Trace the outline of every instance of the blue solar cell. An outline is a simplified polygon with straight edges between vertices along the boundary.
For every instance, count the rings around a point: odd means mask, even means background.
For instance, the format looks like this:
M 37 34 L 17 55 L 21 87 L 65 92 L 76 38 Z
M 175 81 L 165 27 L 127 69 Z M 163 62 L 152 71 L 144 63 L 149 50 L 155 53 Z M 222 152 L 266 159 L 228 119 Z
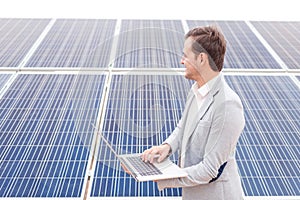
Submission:
M 87 164 L 89 160 L 91 144 L 93 136 L 93 127 L 90 125 L 96 123 L 100 105 L 99 99 L 101 99 L 105 77 L 104 75 L 41 75 L 19 75 L 4 95 L 0 101 L 0 105 L 7 104 L 7 99 L 12 99 L 11 104 L 6 105 L 6 109 L 1 110 L 0 137 L 0 144 L 1 148 L 0 155 L 0 197 L 82 197 L 84 188 L 83 186 L 84 180 L 87 175 Z M 41 100 L 44 106 L 37 106 Z

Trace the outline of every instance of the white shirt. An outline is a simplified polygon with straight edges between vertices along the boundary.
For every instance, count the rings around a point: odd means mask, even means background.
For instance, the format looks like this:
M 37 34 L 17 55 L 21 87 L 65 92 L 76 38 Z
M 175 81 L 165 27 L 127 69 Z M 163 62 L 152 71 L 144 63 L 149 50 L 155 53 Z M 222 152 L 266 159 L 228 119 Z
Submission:
M 207 97 L 207 95 L 210 91 L 211 89 L 214 85 L 217 79 L 221 74 L 221 73 L 209 81 L 199 88 L 197 82 L 195 82 L 192 86 L 192 90 L 196 98 L 198 107 L 198 111 L 200 109 L 203 103 Z

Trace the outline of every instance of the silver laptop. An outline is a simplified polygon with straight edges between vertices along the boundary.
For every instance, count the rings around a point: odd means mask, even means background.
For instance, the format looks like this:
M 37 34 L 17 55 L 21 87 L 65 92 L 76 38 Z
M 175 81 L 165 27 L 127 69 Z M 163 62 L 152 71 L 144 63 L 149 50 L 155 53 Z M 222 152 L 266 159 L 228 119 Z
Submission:
M 148 162 L 144 162 L 141 158 L 141 154 L 126 154 L 122 155 L 117 156 L 122 164 L 130 171 L 132 176 L 138 181 L 141 182 L 143 181 L 158 180 L 174 178 L 185 177 L 187 176 L 187 173 L 183 171 L 184 170 L 180 168 L 168 158 L 167 158 L 163 161 L 159 163 L 157 162 L 157 158 L 155 159 L 153 163 Z
M 135 180 L 140 182 L 145 181 L 158 180 L 174 178 L 185 177 L 189 174 L 183 171 L 183 169 L 178 166 L 174 163 L 168 158 L 159 163 L 157 161 L 157 157 L 154 161 L 154 163 L 144 162 L 141 158 L 141 154 L 125 154 L 121 155 L 117 154 L 110 144 L 102 134 L 102 133 L 98 131 L 102 139 L 113 153 L 120 161 L 131 173 L 131 174 L 135 179 Z M 92 123 L 92 125 L 96 130 L 96 128 Z

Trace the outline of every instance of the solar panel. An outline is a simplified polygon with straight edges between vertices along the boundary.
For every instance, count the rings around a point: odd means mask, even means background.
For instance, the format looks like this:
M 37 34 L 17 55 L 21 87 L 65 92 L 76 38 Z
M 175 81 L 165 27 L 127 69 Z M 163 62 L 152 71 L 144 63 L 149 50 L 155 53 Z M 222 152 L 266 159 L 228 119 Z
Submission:
M 0 19 L 0 67 L 17 67 L 21 62 L 28 52 L 34 43 L 50 21 L 49 19 Z
M 268 51 L 264 45 L 263 45 L 244 21 L 206 21 L 188 20 L 187 23 L 190 28 L 197 26 L 202 26 L 214 24 L 220 27 L 227 41 L 227 47 L 225 59 L 224 64 L 224 68 L 245 69 L 281 69 L 280 65 L 276 61 Z
M 145 149 L 163 142 L 172 131 L 178 121 L 184 106 L 186 96 L 191 84 L 181 75 L 141 75 L 127 74 L 125 75 L 113 75 L 108 96 L 107 105 L 101 133 L 111 144 L 119 154 L 126 153 L 134 153 L 141 152 Z M 179 189 L 170 189 L 160 193 L 153 182 L 138 183 L 131 177 L 124 173 L 114 154 L 110 150 L 104 142 L 100 139 L 100 143 L 98 149 L 98 153 L 96 165 L 94 171 L 93 181 L 91 193 L 91 197 L 110 196 L 177 196 L 181 194 Z
M 271 196 L 300 197 L 299 160 L 300 115 L 298 61 L 298 43 L 299 22 L 268 22 L 173 20 L 123 20 L 77 19 L 10 19 L 0 19 L 0 68 L 9 67 L 13 69 L 2 69 L 0 79 L 0 198 L 14 198 L 19 197 L 84 198 L 121 197 L 179 197 L 182 191 L 177 188 L 158 191 L 154 182 L 138 183 L 120 168 L 120 164 L 105 143 L 96 134 L 92 124 L 96 125 L 118 153 L 135 153 L 161 143 L 173 130 L 180 117 L 191 82 L 186 80 L 182 74 L 183 67 L 180 63 L 184 39 L 184 31 L 189 27 L 216 23 L 223 31 L 228 42 L 227 57 L 225 61 L 225 69 L 252 69 L 250 70 L 230 70 L 223 72 L 230 85 L 240 96 L 245 107 L 246 127 L 238 143 L 237 154 L 238 164 L 244 190 L 247 197 L 257 196 L 261 198 Z M 251 23 L 291 70 L 281 73 L 281 65 L 272 56 L 268 47 L 259 40 Z M 29 52 L 33 53 L 22 69 L 15 69 Z M 111 70 L 101 74 L 90 68 L 105 68 L 109 66 Z M 61 68 L 49 73 L 51 67 Z M 66 72 L 71 66 L 78 69 Z M 178 154 L 171 158 L 176 162 Z M 11 80 L 12 74 L 17 79 Z
M 288 76 L 228 76 L 227 79 L 232 87 L 240 96 L 244 105 L 246 117 L 246 127 L 239 141 L 237 156 L 238 164 L 244 190 L 246 196 L 300 196 L 300 181 L 299 177 L 300 157 L 299 151 L 300 145 L 300 104 L 299 100 L 300 96 L 299 88 L 294 83 Z
M 114 66 L 118 68 L 178 68 L 182 67 L 180 64 L 180 60 L 182 53 L 184 37 L 184 31 L 180 20 L 122 20 L 122 22 L 119 35 L 117 51 Z
M 94 131 L 91 123 L 96 123 L 102 92 L 104 79 L 104 75 L 48 75 L 40 74 L 36 75 L 28 74 L 22 74 L 17 77 L 0 101 L 0 114 L 1 118 L 0 123 L 0 197 L 82 197 L 83 195 L 85 181 L 87 180 L 87 169 L 91 154 L 91 145 Z
M 108 67 L 111 48 L 116 22 L 116 20 L 112 20 L 70 19 L 58 19 L 53 26 L 32 57 L 27 64 L 26 67 L 56 67 L 61 68 L 65 67 L 88 68 L 94 67 L 95 68 L 104 68 Z
M 280 22 L 276 21 L 268 22 L 253 21 L 251 22 L 264 38 L 285 63 L 288 68 L 293 69 L 300 69 L 300 41 L 298 35 L 300 35 L 300 22 Z

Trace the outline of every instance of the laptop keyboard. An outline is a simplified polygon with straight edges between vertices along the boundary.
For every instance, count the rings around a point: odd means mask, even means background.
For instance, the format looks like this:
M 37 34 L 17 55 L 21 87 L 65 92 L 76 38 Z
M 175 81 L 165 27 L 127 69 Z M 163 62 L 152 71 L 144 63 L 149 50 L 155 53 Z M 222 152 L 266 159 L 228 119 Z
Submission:
M 141 160 L 140 156 L 132 156 L 127 158 L 136 169 L 140 175 L 141 174 L 142 176 L 153 175 L 158 175 L 163 173 L 158 169 L 151 163 L 147 162 L 147 163 Z

